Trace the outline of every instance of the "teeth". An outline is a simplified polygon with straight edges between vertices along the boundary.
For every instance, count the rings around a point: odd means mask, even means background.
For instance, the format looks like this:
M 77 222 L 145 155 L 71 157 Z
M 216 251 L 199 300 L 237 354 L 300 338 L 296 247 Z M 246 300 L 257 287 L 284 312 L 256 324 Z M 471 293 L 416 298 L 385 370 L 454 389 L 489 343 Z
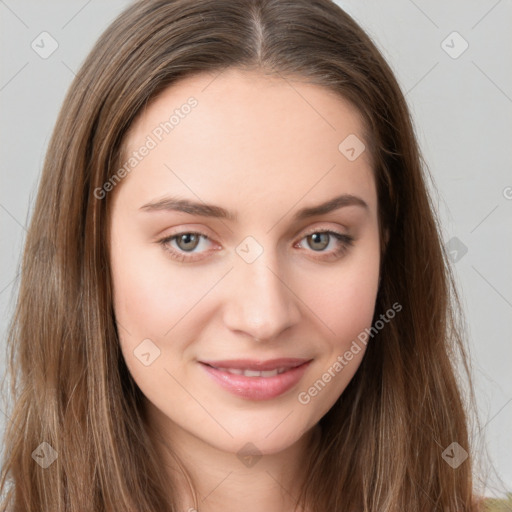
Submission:
M 218 370 L 227 372 L 233 374 L 239 375 L 243 375 L 249 377 L 273 377 L 286 371 L 288 368 L 277 368 L 273 370 L 261 371 L 251 370 L 247 369 L 245 370 L 241 369 L 225 368 L 218 368 Z
M 226 371 L 233 374 L 239 375 L 243 374 L 243 370 L 239 369 L 226 369 L 220 368 L 220 370 Z
M 244 370 L 243 375 L 249 377 L 261 377 L 263 372 L 251 370 Z
M 274 369 L 276 370 L 266 371 L 262 371 L 260 372 L 262 377 L 272 377 L 277 375 L 278 373 L 278 369 Z M 256 373 L 255 371 L 254 373 Z

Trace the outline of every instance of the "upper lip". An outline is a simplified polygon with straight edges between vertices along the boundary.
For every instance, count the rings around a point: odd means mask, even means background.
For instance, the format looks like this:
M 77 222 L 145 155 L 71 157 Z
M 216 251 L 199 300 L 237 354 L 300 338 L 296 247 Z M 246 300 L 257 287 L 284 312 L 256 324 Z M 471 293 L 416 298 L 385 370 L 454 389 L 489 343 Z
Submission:
M 236 369 L 262 371 L 273 370 L 277 368 L 281 368 L 290 369 L 301 365 L 310 361 L 310 359 L 294 358 L 277 358 L 279 359 L 264 360 L 266 361 L 258 360 L 243 359 L 231 360 L 205 361 L 198 361 L 204 364 L 217 368 Z

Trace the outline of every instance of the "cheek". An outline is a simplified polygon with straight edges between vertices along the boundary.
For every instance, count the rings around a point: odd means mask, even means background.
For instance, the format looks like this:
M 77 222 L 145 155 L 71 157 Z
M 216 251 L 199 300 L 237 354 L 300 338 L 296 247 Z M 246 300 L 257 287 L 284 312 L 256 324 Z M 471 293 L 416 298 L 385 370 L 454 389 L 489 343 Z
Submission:
M 319 339 L 318 353 L 319 357 L 301 391 L 299 402 L 304 405 L 313 403 L 317 414 L 322 415 L 331 407 L 347 386 L 359 367 L 365 352 L 369 338 L 368 333 L 372 323 L 378 289 L 379 265 L 379 248 L 377 236 L 366 238 L 364 245 L 348 257 L 338 266 L 334 266 L 327 272 L 310 276 L 301 289 L 306 303 L 314 310 L 319 328 L 325 335 Z
M 330 312 L 331 328 L 336 334 L 336 344 L 342 348 L 362 331 L 371 325 L 375 307 L 375 303 L 378 289 L 378 268 L 367 267 L 354 272 L 343 280 L 343 284 L 336 290 L 332 290 L 327 299 L 325 307 Z
M 140 388 L 152 401 L 166 403 L 170 400 L 168 393 L 170 389 L 174 389 L 179 393 L 179 388 L 171 377 L 180 365 L 180 359 L 186 352 L 190 337 L 195 337 L 191 331 L 184 333 L 182 328 L 189 326 L 196 306 L 211 285 L 211 278 L 191 280 L 189 275 L 178 266 L 172 267 L 164 256 L 163 249 L 153 244 L 141 244 L 140 240 L 131 240 L 128 234 L 118 236 L 112 245 L 111 262 L 114 295 L 113 300 L 121 350 L 129 371 Z M 181 406 L 183 410 L 191 406 L 185 396 L 180 395 L 183 402 Z M 179 358 L 172 355 L 180 354 Z
M 371 325 L 378 289 L 379 267 L 380 261 L 378 237 L 376 232 L 374 236 L 369 236 L 342 259 L 340 263 L 324 270 L 304 274 L 309 276 L 301 281 L 300 294 L 304 301 L 314 312 L 320 327 L 325 334 L 326 340 L 331 346 L 341 349 L 362 331 Z
M 368 326 L 372 320 L 376 300 L 378 275 L 371 279 L 366 274 L 359 276 L 356 272 L 348 276 L 343 274 L 338 281 L 334 276 L 330 285 L 314 292 L 309 293 L 308 303 L 313 305 L 315 312 L 326 328 L 326 334 L 337 340 L 343 340 Z
M 114 307 L 117 319 L 134 338 L 163 338 L 192 310 L 211 285 L 211 278 L 199 279 L 201 278 L 190 279 L 190 273 L 184 272 L 178 265 L 171 265 L 164 255 L 164 250 L 154 244 L 142 245 L 139 240 L 133 243 L 119 239 L 111 254 L 112 270 L 114 285 Z M 125 249 L 131 247 L 130 251 Z

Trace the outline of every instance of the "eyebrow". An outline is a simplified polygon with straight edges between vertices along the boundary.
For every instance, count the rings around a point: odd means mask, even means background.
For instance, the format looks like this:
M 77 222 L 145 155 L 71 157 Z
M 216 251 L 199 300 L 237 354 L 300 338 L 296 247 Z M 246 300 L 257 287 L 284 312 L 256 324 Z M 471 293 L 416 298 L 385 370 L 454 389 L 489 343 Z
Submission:
M 236 213 L 215 205 L 195 202 L 187 199 L 182 199 L 175 197 L 166 197 L 155 201 L 147 203 L 140 207 L 140 210 L 149 212 L 160 211 L 176 211 L 194 215 L 230 220 L 235 222 L 239 219 Z M 361 198 L 357 196 L 349 194 L 342 194 L 323 203 L 315 206 L 303 208 L 297 212 L 293 217 L 294 221 L 299 221 L 308 218 L 325 214 L 347 206 L 359 206 L 369 211 L 369 205 Z

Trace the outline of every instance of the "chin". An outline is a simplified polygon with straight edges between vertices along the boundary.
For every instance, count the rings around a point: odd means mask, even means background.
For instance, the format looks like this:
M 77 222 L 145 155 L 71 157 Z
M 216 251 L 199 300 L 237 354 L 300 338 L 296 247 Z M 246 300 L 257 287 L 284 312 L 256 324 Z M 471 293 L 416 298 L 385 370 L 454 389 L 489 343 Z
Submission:
M 307 432 L 310 432 L 315 425 L 293 425 L 293 411 L 284 421 L 282 416 L 271 420 L 270 422 L 268 418 L 260 423 L 253 419 L 252 424 L 240 425 L 239 429 L 232 428 L 230 431 L 234 438 L 223 436 L 222 441 L 219 437 L 208 439 L 203 437 L 203 440 L 220 450 L 237 454 L 241 452 L 249 452 L 253 451 L 260 455 L 268 455 L 277 454 L 288 449 L 301 440 Z M 267 426 L 271 424 L 271 429 Z

